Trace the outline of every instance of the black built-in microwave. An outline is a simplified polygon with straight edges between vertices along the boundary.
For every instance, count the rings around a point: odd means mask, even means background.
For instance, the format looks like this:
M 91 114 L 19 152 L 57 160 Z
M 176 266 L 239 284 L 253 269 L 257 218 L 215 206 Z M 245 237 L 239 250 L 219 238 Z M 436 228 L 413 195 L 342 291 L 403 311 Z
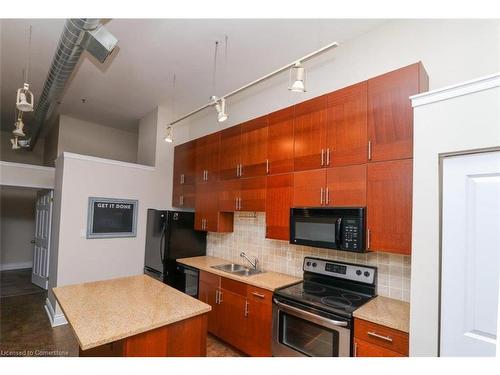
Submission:
M 333 249 L 354 252 L 363 252 L 366 250 L 365 239 L 365 207 L 334 207 L 330 208 L 322 207 L 308 207 L 306 208 L 291 208 L 290 221 L 290 243 L 298 245 L 305 245 L 315 247 Z

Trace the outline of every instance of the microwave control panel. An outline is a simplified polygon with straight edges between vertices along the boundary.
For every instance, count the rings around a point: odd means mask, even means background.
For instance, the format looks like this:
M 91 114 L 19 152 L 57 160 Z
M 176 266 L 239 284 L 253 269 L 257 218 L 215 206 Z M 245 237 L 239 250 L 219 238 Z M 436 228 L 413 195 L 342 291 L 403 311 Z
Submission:
M 362 250 L 363 242 L 360 220 L 356 219 L 344 219 L 342 222 L 342 234 L 341 249 L 344 250 L 354 251 L 358 251 Z

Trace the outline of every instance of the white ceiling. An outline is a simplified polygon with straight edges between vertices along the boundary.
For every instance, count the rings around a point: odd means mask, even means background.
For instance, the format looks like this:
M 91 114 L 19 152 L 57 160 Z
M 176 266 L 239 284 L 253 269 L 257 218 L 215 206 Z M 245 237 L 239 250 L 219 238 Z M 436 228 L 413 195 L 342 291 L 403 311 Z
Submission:
M 105 64 L 101 65 L 85 53 L 68 85 L 59 112 L 87 120 L 136 132 L 138 120 L 159 104 L 171 104 L 173 99 L 175 114 L 180 115 L 206 103 L 212 93 L 212 77 L 215 39 L 224 42 L 227 35 L 227 61 L 224 46 L 219 49 L 217 85 L 215 95 L 222 95 L 332 41 L 344 42 L 382 24 L 385 20 L 282 20 L 278 19 L 254 20 L 228 19 L 224 20 L 136 19 L 111 19 L 105 25 L 119 40 L 119 47 Z M 1 129 L 10 130 L 14 120 L 15 90 L 22 85 L 22 70 L 27 57 L 28 33 L 30 23 L 33 29 L 31 56 L 30 82 L 35 95 L 35 101 L 39 97 L 64 23 L 62 19 L 1 20 Z M 172 81 L 174 72 L 177 78 L 174 96 Z

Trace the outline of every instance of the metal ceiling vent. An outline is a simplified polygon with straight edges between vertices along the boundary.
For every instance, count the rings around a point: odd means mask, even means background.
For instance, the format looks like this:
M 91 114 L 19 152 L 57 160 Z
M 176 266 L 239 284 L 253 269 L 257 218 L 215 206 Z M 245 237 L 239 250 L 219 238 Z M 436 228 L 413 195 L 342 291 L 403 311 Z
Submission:
M 40 130 L 45 120 L 49 118 L 56 104 L 61 98 L 64 88 L 77 63 L 84 49 L 102 63 L 106 60 L 117 44 L 118 40 L 110 33 L 105 28 L 100 21 L 100 19 L 68 19 L 65 23 L 56 51 L 37 106 L 35 112 L 35 119 L 31 133 L 31 140 L 29 148 L 33 148 L 39 136 Z

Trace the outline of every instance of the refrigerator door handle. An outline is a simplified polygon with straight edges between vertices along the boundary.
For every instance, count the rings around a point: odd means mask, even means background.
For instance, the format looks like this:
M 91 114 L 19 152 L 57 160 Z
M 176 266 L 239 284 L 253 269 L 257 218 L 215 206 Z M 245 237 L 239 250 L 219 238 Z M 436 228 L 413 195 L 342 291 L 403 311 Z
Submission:
M 167 222 L 166 220 L 162 228 L 162 231 L 160 239 L 160 250 L 159 248 L 160 254 L 160 258 L 163 265 L 165 262 L 164 256 L 165 242 L 165 232 L 167 224 Z

